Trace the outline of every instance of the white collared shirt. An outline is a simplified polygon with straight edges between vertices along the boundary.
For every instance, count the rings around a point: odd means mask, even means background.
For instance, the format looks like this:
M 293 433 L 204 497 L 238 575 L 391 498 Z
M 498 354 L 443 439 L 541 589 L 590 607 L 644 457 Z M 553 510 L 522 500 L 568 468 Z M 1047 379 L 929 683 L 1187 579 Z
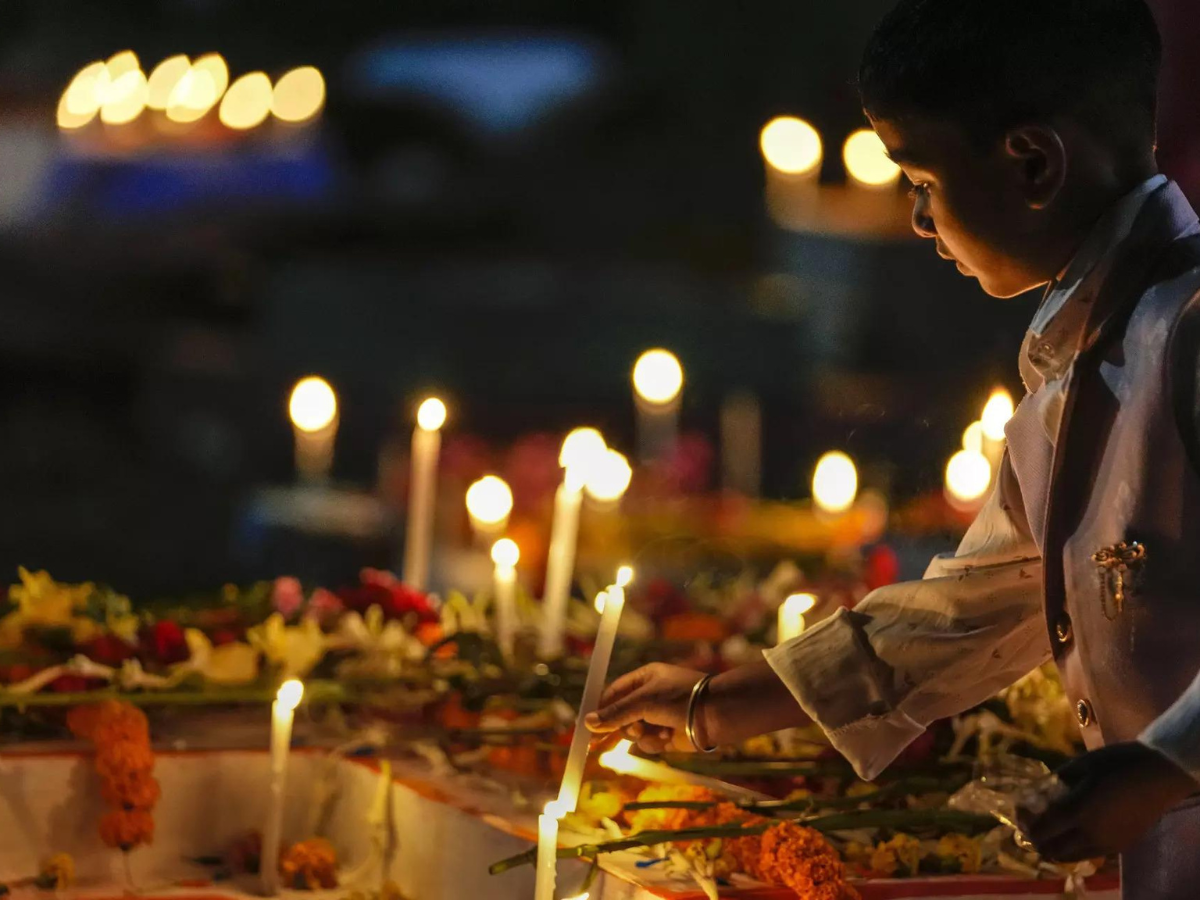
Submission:
M 955 552 L 934 558 L 921 581 L 894 584 L 873 591 L 852 610 L 842 610 L 790 641 L 763 654 L 804 710 L 866 781 L 875 778 L 930 722 L 962 712 L 986 700 L 1052 657 L 1041 604 L 1042 564 L 1013 470 L 1006 454 L 993 490 Z M 1048 434 L 1054 436 L 1089 300 L 1083 288 L 1102 280 L 1114 251 L 1128 236 L 1145 199 L 1167 179 L 1157 175 L 1139 185 L 1101 217 L 1060 278 L 1047 290 L 1022 349 L 1021 373 L 1045 420 Z M 1196 708 L 1200 712 L 1200 678 Z

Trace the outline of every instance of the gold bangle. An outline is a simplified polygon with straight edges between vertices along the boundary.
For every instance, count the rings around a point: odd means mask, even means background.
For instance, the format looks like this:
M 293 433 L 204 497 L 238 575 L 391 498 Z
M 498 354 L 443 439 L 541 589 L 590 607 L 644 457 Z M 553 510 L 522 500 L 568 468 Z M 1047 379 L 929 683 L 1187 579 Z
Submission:
M 695 731 L 695 716 L 698 705 L 710 682 L 714 676 L 708 673 L 700 679 L 693 688 L 689 697 L 685 720 L 685 734 L 692 746 L 697 752 L 706 753 L 714 752 L 717 748 L 716 744 L 709 747 L 702 747 L 697 739 Z

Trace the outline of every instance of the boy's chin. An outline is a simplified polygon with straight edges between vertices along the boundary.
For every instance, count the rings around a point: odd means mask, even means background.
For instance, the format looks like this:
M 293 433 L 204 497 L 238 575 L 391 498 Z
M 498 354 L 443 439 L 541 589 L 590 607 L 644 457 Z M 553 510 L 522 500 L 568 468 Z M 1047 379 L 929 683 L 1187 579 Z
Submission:
M 960 267 L 960 272 L 967 277 L 976 279 L 984 292 L 992 297 L 1000 299 L 1007 299 L 1023 294 L 1036 285 L 1017 284 L 1008 279 L 1000 277 L 993 277 Z

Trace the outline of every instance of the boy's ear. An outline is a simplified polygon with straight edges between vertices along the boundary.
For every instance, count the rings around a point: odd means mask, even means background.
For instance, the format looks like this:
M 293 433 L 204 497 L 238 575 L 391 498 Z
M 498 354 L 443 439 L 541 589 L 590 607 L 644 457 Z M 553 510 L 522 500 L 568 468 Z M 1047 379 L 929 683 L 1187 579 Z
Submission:
M 1011 129 L 1006 133 L 1004 141 L 1004 153 L 1017 167 L 1017 178 L 1025 194 L 1028 206 L 1032 209 L 1043 209 L 1051 203 L 1060 191 L 1065 180 L 1067 164 L 1066 150 L 1063 141 L 1055 129 L 1041 125 L 1025 125 Z

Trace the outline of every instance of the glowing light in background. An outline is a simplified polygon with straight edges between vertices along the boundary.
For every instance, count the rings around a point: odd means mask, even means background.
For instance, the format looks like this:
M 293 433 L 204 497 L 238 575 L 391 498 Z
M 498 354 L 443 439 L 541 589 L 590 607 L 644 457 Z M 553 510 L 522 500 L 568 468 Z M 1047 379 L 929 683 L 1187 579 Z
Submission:
M 166 109 L 172 92 L 178 83 L 191 68 L 191 63 L 186 55 L 175 55 L 162 60 L 151 73 L 148 79 L 148 91 L 146 105 L 152 109 L 162 111 Z
M 293 69 L 282 76 L 274 86 L 271 111 L 274 116 L 282 121 L 296 123 L 310 119 L 320 111 L 325 102 L 325 81 L 319 70 L 311 66 L 304 66 Z
M 588 473 L 592 472 L 601 462 L 608 450 L 605 440 L 599 431 L 590 427 L 579 427 L 571 431 L 564 440 L 560 453 L 559 463 L 562 467 Z
M 124 72 L 110 82 L 105 92 L 104 101 L 100 111 L 100 117 L 103 122 L 116 125 L 131 122 L 145 110 L 148 93 L 147 81 L 143 72 L 138 67 Z M 111 64 L 108 70 L 111 78 L 112 69 Z
M 624 588 L 631 584 L 635 576 L 635 571 L 632 566 L 626 565 L 622 565 L 618 569 L 615 581 L 616 586 L 620 588 Z
M 585 489 L 592 498 L 603 503 L 612 503 L 620 500 L 630 485 L 632 478 L 632 469 L 626 457 L 616 450 L 606 449 L 603 456 L 597 456 L 593 463 L 587 467 L 587 476 L 585 482 Z
M 839 451 L 832 451 L 823 455 L 818 461 L 812 479 L 812 492 L 815 503 L 821 510 L 831 513 L 841 513 L 850 508 L 857 494 L 858 484 L 858 476 L 854 462 L 848 455 Z
M 214 104 L 223 96 L 229 83 L 229 74 L 228 67 L 223 57 L 218 53 L 210 53 L 197 58 L 192 66 L 193 71 L 206 73 L 211 77 L 215 94 L 213 101 Z
M 595 611 L 599 614 L 603 614 L 607 601 L 608 596 L 607 591 L 602 591 L 597 594 L 593 604 Z
M 272 87 L 269 79 L 264 72 L 252 72 L 240 77 L 230 85 L 221 101 L 219 112 L 220 121 L 227 127 L 236 130 L 245 130 L 253 128 L 261 123 L 269 116 L 272 102 Z
M 466 492 L 466 506 L 472 519 L 484 525 L 498 525 L 507 519 L 513 508 L 513 496 L 509 485 L 502 479 L 493 475 L 487 475 L 472 484 Z
M 169 95 L 166 107 L 166 115 L 173 122 L 184 124 L 195 122 L 204 117 L 220 98 L 216 91 L 216 85 L 210 72 L 198 69 L 193 66 L 181 77 Z
M 822 140 L 816 129 L 804 120 L 788 116 L 773 118 L 764 126 L 760 134 L 760 148 L 767 164 L 777 171 L 790 175 L 799 175 L 816 172 L 820 166 L 823 154 Z
M 986 457 L 980 452 L 969 450 L 963 450 L 954 454 L 948 462 L 945 473 L 945 490 L 952 504 L 963 506 L 972 504 L 982 498 L 991 483 L 991 467 Z
M 971 451 L 977 453 L 982 453 L 983 447 L 983 430 L 981 421 L 972 422 L 964 431 L 962 438 L 962 446 L 964 450 Z
M 112 55 L 105 63 L 110 83 L 114 83 L 127 74 L 134 71 L 140 71 L 140 63 L 135 53 L 129 49 Z
M 1005 439 L 1004 428 L 1014 413 L 1014 404 L 1011 395 L 1004 388 L 997 388 L 991 394 L 983 410 L 980 421 L 983 436 L 993 441 L 999 441 Z
M 684 379 L 682 367 L 677 357 L 668 350 L 659 348 L 646 351 L 636 361 L 632 376 L 634 388 L 639 397 L 652 404 L 663 405 L 670 403 L 677 398 L 682 388 Z
M 869 187 L 884 187 L 895 184 L 901 175 L 900 169 L 886 154 L 886 150 L 882 142 L 871 129 L 861 129 L 854 132 L 846 139 L 843 149 L 843 159 L 848 173 L 856 182 Z
M 337 415 L 337 402 L 336 395 L 329 383 L 319 376 L 310 376 L 302 379 L 295 385 L 289 399 L 289 414 L 292 422 L 299 430 L 307 432 L 318 432 L 329 426 Z
M 512 540 L 508 538 L 502 538 L 493 545 L 491 552 L 491 557 L 494 563 L 500 566 L 515 567 L 519 561 L 520 555 L 519 546 Z
M 436 431 L 444 425 L 447 417 L 447 409 L 443 401 L 435 397 L 430 397 L 423 401 L 418 408 L 417 415 L 418 426 L 425 431 Z
M 97 61 L 84 66 L 74 77 L 62 94 L 57 110 L 56 117 L 58 126 L 63 129 L 76 129 L 88 124 L 98 113 L 105 99 L 109 82 L 108 70 L 104 62 Z

